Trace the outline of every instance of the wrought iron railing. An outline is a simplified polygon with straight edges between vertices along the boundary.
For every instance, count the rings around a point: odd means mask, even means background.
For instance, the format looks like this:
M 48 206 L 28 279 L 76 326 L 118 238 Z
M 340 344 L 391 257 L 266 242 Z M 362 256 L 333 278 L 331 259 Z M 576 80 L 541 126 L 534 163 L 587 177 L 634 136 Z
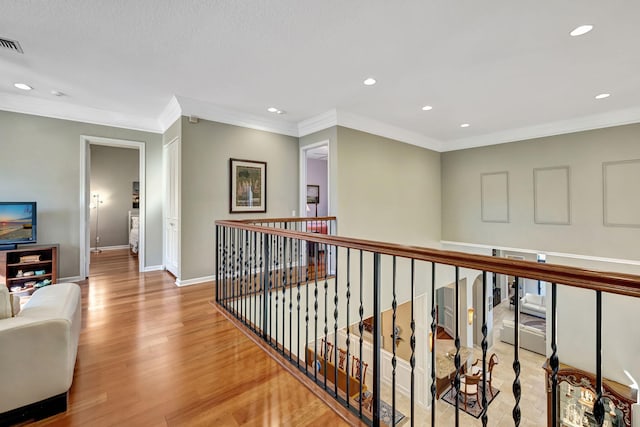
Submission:
M 401 399 L 405 400 L 410 426 L 416 424 L 416 405 L 430 409 L 431 426 L 439 425 L 436 410 L 439 386 L 436 374 L 437 336 L 436 288 L 449 283 L 454 287 L 455 324 L 452 387 L 455 397 L 455 426 L 461 425 L 460 406 L 461 377 L 469 364 L 462 360 L 461 332 L 460 287 L 465 278 L 479 277 L 482 283 L 481 340 L 481 422 L 485 427 L 489 422 L 487 403 L 488 380 L 487 303 L 488 273 L 513 276 L 517 285 L 523 277 L 550 283 L 550 356 L 551 420 L 557 426 L 558 396 L 557 287 L 564 286 L 586 289 L 595 292 L 596 394 L 593 411 L 596 422 L 603 425 L 604 403 L 602 392 L 602 293 L 609 293 L 640 298 L 640 276 L 592 271 L 570 267 L 419 247 L 413 247 L 335 236 L 336 217 L 262 220 L 216 221 L 216 302 L 274 349 L 306 377 L 311 379 L 333 398 L 363 421 L 376 426 L 381 424 L 383 397 L 391 401 L 385 411 L 395 417 Z M 512 423 L 519 425 L 522 418 L 521 398 L 520 327 L 514 327 Z M 408 331 L 401 331 L 399 315 L 401 305 L 409 311 Z M 391 313 L 390 328 L 382 337 L 383 311 Z M 520 308 L 518 302 L 514 306 L 514 324 L 519 325 Z

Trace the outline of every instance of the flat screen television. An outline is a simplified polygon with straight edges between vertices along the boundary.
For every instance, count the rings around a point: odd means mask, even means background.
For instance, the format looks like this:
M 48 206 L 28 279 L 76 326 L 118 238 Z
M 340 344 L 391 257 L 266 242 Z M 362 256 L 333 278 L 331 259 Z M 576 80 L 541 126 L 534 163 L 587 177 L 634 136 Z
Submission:
M 36 243 L 37 239 L 37 215 L 36 202 L 0 202 L 0 249 L 15 249 L 18 244 Z

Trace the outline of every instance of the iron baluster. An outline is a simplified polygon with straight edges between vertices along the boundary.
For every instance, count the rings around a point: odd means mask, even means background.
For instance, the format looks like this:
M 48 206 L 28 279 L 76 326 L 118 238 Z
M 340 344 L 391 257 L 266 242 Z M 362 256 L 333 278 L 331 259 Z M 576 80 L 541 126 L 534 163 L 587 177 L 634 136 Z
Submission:
M 460 338 L 459 334 L 460 330 L 459 320 L 460 316 L 459 307 L 459 267 L 455 266 L 455 298 L 454 296 L 455 303 L 455 343 L 456 353 L 454 358 L 455 374 L 454 380 L 455 398 L 455 423 L 456 427 L 459 426 L 459 406 L 460 384 L 460 369 L 461 365 L 460 356 Z
M 596 397 L 593 409 L 593 413 L 597 427 L 602 427 L 604 421 L 605 411 L 603 395 L 602 378 L 602 291 L 597 290 L 596 293 Z
M 551 345 L 552 353 L 550 357 L 551 379 L 551 388 L 552 402 L 551 406 L 552 416 L 552 422 L 557 424 L 558 416 L 558 381 L 559 361 L 557 349 L 557 287 L 556 283 L 552 283 L 551 288 Z
M 514 354 L 513 369 L 515 374 L 515 378 L 512 387 L 515 400 L 515 405 L 513 409 L 512 414 L 515 426 L 519 426 L 521 419 L 521 411 L 519 405 L 521 397 L 521 385 L 519 380 L 521 368 L 519 358 L 520 321 L 519 292 L 519 278 L 515 276 L 515 301 L 514 308 Z
M 481 417 L 483 426 L 486 426 L 488 421 L 487 412 L 487 401 L 486 360 L 488 344 L 487 341 L 486 307 L 487 301 L 487 272 L 483 270 L 482 275 L 482 328 L 481 326 L 482 338 L 481 346 L 482 350 L 482 410 Z

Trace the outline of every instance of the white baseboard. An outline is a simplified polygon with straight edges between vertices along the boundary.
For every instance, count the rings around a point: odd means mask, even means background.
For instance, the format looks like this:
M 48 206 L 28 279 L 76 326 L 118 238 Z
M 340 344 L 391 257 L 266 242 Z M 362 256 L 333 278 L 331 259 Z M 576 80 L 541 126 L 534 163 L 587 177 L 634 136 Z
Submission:
M 215 281 L 215 275 L 210 275 L 212 276 L 207 276 L 196 278 L 184 280 L 176 279 L 175 284 L 180 287 L 185 286 L 193 285 L 207 282 L 211 282 Z
M 145 272 L 160 271 L 165 269 L 164 266 L 165 265 L 156 265 L 154 266 L 148 266 L 144 267 L 142 271 Z
M 129 245 L 117 245 L 115 246 L 109 246 L 101 247 L 103 246 L 98 247 L 99 250 L 106 251 L 115 250 L 128 249 L 130 248 Z M 95 250 L 95 247 L 91 247 L 90 249 L 91 251 Z
M 84 280 L 85 279 L 79 276 L 71 276 L 73 277 L 58 278 L 56 283 L 75 282 Z

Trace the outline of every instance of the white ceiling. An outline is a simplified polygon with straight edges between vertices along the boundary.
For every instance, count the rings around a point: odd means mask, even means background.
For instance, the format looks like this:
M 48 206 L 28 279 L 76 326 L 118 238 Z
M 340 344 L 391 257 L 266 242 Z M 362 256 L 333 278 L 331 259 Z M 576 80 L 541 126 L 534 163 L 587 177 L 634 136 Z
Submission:
M 337 123 L 443 151 L 640 121 L 640 1 L 564 0 L 527 2 L 462 0 L 452 1 L 418 0 L 395 1 L 381 0 L 250 0 L 185 1 L 177 0 L 92 0 L 20 1 L 0 0 L 0 37 L 20 41 L 24 55 L 0 48 L 0 109 L 162 132 L 180 113 L 299 136 Z M 580 24 L 593 24 L 595 30 L 579 38 L 567 34 Z M 26 82 L 35 88 L 27 93 L 12 87 L 15 82 Z M 363 86 L 362 81 L 371 75 L 379 81 L 374 87 Z M 271 105 L 287 112 L 280 116 L 265 111 Z M 594 95 L 609 91 L 612 97 L 597 101 Z M 67 94 L 61 98 L 50 95 L 51 89 Z M 434 106 L 430 112 L 420 110 L 426 104 Z

